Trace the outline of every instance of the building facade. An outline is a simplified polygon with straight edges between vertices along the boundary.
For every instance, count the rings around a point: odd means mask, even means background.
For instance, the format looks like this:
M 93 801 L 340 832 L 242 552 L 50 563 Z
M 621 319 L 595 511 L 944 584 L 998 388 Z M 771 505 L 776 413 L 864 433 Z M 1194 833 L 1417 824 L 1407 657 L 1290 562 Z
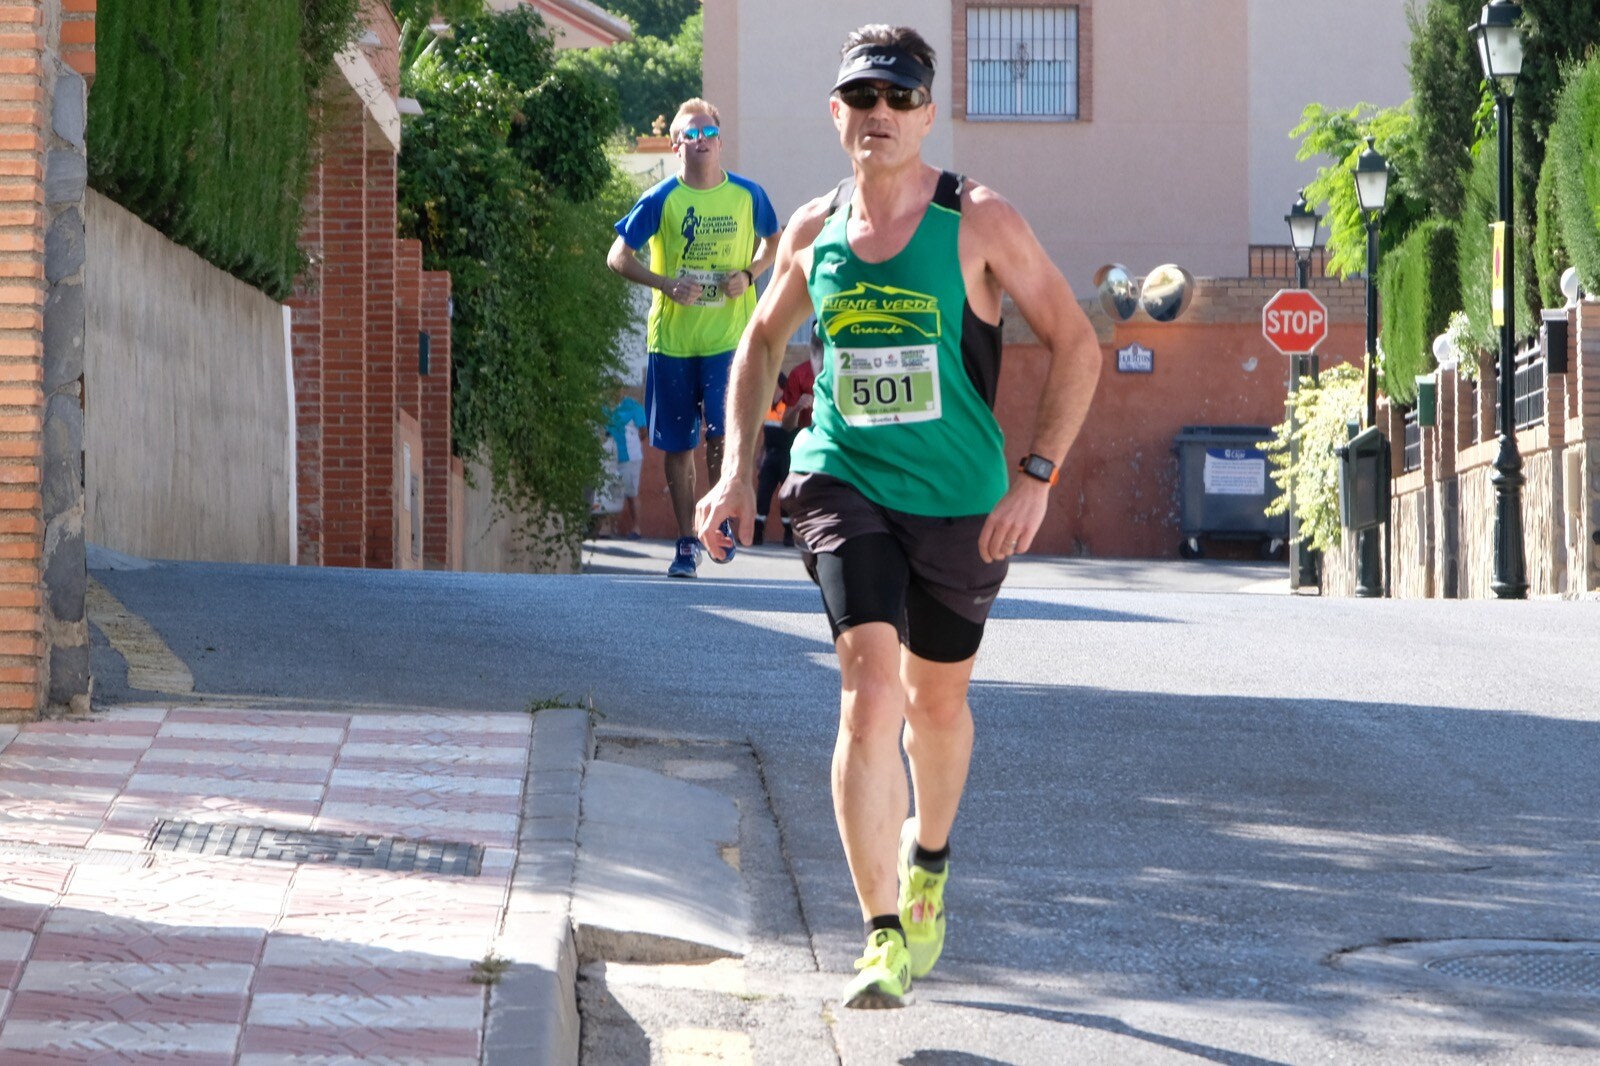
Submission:
M 869 17 L 918 28 L 939 54 L 935 126 L 924 146 L 924 159 L 993 186 L 1020 209 L 1087 309 L 1100 337 L 1102 372 L 1094 407 L 1067 463 L 1035 551 L 1111 557 L 1177 557 L 1181 546 L 1178 438 L 1190 426 L 1271 426 L 1284 419 L 1289 363 L 1262 336 L 1261 308 L 1275 290 L 1296 283 L 1284 216 L 1321 161 L 1298 162 L 1291 131 L 1307 104 L 1393 106 L 1409 96 L 1405 6 L 1390 0 L 1353 0 L 1335 7 L 1277 0 L 1081 0 L 1075 3 L 980 0 L 884 0 Z M 791 6 L 772 0 L 705 0 L 704 95 L 722 110 L 725 165 L 765 185 L 782 217 L 849 173 L 826 105 L 843 38 L 868 15 L 859 5 L 833 0 Z M 1141 312 L 1123 323 L 1108 318 L 1095 299 L 1094 277 L 1107 263 L 1123 263 L 1136 278 L 1167 262 L 1182 266 L 1199 281 L 1192 306 L 1177 322 L 1157 322 Z M 996 409 L 1013 459 L 1029 450 L 1034 411 L 1048 357 L 1017 314 L 1006 320 L 1006 353 Z M 1312 284 L 1330 310 L 1331 329 L 1319 352 L 1324 366 L 1363 357 L 1364 285 L 1318 277 Z M 646 534 L 665 536 L 672 532 L 659 459 L 646 462 L 640 507 Z M 1140 351 L 1136 371 L 1118 352 Z

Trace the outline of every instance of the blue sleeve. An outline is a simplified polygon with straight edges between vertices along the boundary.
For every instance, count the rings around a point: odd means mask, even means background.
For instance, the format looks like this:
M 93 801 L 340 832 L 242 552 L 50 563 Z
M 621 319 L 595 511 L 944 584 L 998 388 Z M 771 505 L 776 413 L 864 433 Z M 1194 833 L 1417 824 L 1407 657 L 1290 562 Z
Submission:
M 648 419 L 643 406 L 630 397 L 625 400 L 625 410 L 629 421 L 642 429 L 648 426 Z
M 660 227 L 664 202 L 677 183 L 676 176 L 663 180 L 640 197 L 626 216 L 616 222 L 614 228 L 628 246 L 636 250 L 644 247 L 657 233 Z
M 756 183 L 740 175 L 730 173 L 728 178 L 748 191 L 752 198 L 752 214 L 755 231 L 759 238 L 767 238 L 776 233 L 779 228 L 776 212 L 763 188 Z

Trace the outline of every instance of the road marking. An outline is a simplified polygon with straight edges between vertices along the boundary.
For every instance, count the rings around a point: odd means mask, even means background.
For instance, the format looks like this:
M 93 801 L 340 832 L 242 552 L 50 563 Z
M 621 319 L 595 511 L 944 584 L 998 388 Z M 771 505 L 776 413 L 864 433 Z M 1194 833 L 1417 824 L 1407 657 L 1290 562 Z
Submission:
M 706 1066 L 710 1064 L 724 1064 L 728 1066 L 749 1066 L 753 1061 L 751 1044 L 748 1036 L 741 1033 L 706 1029 L 678 1029 L 666 1031 L 663 1038 L 663 1060 L 666 1066 Z
M 134 689 L 169 694 L 188 694 L 194 691 L 194 679 L 192 673 L 145 620 L 130 611 L 96 579 L 90 578 L 86 592 L 87 608 L 90 620 L 101 630 L 114 650 L 122 656 L 127 665 L 129 687 Z

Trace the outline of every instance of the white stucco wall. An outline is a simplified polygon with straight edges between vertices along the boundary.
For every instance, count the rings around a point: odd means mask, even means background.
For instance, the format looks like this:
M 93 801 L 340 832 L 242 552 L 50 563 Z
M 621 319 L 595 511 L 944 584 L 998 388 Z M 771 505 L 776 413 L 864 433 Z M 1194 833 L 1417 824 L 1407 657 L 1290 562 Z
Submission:
M 142 557 L 229 562 L 291 563 L 295 534 L 291 473 L 292 401 L 281 305 L 173 243 L 126 210 L 91 190 L 86 194 L 85 466 L 88 540 L 93 543 Z
M 1410 37 L 1403 0 L 1342 0 L 1338 5 L 1303 0 L 1249 0 L 1250 243 L 1287 244 L 1287 227 L 1283 219 L 1301 189 L 1327 160 L 1296 162 L 1299 141 L 1287 135 L 1300 122 L 1304 105 L 1313 101 L 1341 109 L 1363 102 L 1385 107 L 1401 104 L 1411 96 L 1407 68 Z
M 849 172 L 826 102 L 839 64 L 839 50 L 846 34 L 867 21 L 912 25 L 931 43 L 940 61 L 933 94 L 940 115 L 923 151 L 928 161 L 949 166 L 952 156 L 952 130 L 949 105 L 951 81 L 945 68 L 950 54 L 951 22 L 949 3 L 932 0 L 888 0 L 868 6 L 845 0 L 812 0 L 803 4 L 780 0 L 705 0 L 705 97 L 719 107 L 725 132 L 724 165 L 762 184 L 783 220 L 805 201 L 827 191 Z
M 1295 145 L 1287 136 L 1307 102 L 1397 104 L 1407 97 L 1405 0 L 1346 0 L 1337 6 L 1296 0 L 1095 0 L 1092 6 L 1092 117 L 1083 123 L 969 122 L 950 118 L 952 9 L 949 0 L 892 0 L 869 9 L 839 0 L 795 4 L 772 0 L 706 0 L 705 91 L 723 113 L 728 166 L 764 184 L 782 216 L 847 173 L 825 103 L 843 35 L 865 19 L 913 24 L 929 38 L 941 60 L 935 95 L 940 112 L 924 158 L 988 182 L 1018 205 L 1077 291 L 1087 292 L 1099 264 L 1119 260 L 1140 275 L 1161 262 L 1176 261 L 1198 275 L 1228 276 L 1246 273 L 1250 243 L 1286 244 L 1283 216 L 1313 166 L 1294 162 Z

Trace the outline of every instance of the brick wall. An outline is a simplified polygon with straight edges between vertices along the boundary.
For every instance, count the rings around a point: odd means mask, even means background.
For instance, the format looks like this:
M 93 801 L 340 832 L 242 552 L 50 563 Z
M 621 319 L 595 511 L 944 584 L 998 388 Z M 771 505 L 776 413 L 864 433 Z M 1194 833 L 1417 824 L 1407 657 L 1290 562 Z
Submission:
M 93 72 L 93 3 L 49 0 L 41 3 L 0 3 L 0 720 L 29 719 L 45 708 L 87 711 L 89 690 L 82 449 L 83 411 L 82 377 L 85 148 L 83 137 L 87 86 L 79 72 Z
M 415 462 L 422 471 L 423 558 L 430 567 L 446 567 L 459 558 L 448 517 L 450 452 L 450 281 L 447 273 L 424 271 L 421 243 L 397 238 L 396 150 L 354 89 L 329 94 L 301 240 L 309 264 L 292 297 L 298 433 L 300 561 L 307 564 L 386 568 L 412 564 L 410 516 L 401 495 L 409 485 L 400 468 L 403 453 L 396 426 L 416 425 Z M 418 336 L 424 330 L 431 334 L 431 368 L 426 378 L 419 373 Z M 393 41 L 384 37 L 383 47 L 363 46 L 368 60 L 381 67 Z
M 464 503 L 459 488 L 455 488 L 451 470 L 460 470 L 460 462 L 452 457 L 451 387 L 452 375 L 450 306 L 451 302 L 451 276 L 445 271 L 428 271 L 423 274 L 420 328 L 430 336 L 430 373 L 421 380 L 421 419 L 424 453 L 424 562 L 429 569 L 460 569 L 462 522 L 452 519 L 452 512 Z
M 61 0 L 60 5 L 61 26 L 60 31 L 61 57 L 76 73 L 84 78 L 88 84 L 92 84 L 95 71 L 95 21 L 97 0 Z
M 365 473 L 367 459 L 366 350 L 368 284 L 367 280 L 366 125 L 362 111 L 352 98 L 337 101 L 324 139 L 322 312 L 323 430 L 323 563 L 329 565 L 361 567 L 366 564 Z
M 298 560 L 303 565 L 323 565 L 324 524 L 323 470 L 324 464 L 322 282 L 324 250 L 324 221 L 322 195 L 324 163 L 319 157 L 309 177 L 304 206 L 300 244 L 309 265 L 298 279 L 289 303 L 292 313 L 291 328 L 296 418 L 296 461 Z
M 396 523 L 399 512 L 393 457 L 395 451 L 396 371 L 396 156 L 386 141 L 370 138 L 366 155 L 366 265 L 365 408 L 366 459 L 365 478 L 365 566 L 375 568 L 393 568 L 396 564 Z

